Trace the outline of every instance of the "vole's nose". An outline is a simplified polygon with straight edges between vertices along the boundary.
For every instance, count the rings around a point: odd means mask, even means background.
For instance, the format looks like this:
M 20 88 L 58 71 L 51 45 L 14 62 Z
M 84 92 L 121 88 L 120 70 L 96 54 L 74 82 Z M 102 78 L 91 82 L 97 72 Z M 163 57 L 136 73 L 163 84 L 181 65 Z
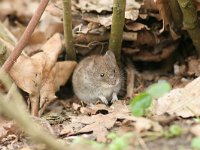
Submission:
M 113 74 L 109 74 L 109 78 L 112 79 L 116 76 Z

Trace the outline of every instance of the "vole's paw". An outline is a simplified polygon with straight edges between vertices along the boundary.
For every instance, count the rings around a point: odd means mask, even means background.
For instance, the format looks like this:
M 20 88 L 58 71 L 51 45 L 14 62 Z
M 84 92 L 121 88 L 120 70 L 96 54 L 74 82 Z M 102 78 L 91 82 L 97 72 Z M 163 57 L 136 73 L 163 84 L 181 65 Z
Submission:
M 99 96 L 100 100 L 105 104 L 108 105 L 108 100 L 103 96 Z
M 115 103 L 113 102 L 118 101 L 117 93 L 114 92 L 112 95 L 112 98 L 111 103 Z

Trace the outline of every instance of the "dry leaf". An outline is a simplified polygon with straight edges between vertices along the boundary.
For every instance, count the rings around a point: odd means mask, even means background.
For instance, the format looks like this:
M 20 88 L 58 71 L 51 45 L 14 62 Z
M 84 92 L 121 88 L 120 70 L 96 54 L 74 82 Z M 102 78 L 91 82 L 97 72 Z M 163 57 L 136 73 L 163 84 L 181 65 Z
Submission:
M 24 147 L 19 150 L 33 150 L 28 146 Z
M 130 10 L 126 10 L 125 14 L 125 18 L 128 19 L 132 20 L 133 21 L 134 21 L 138 18 L 139 14 L 139 9 L 128 9 Z
M 179 116 L 186 118 L 187 117 L 199 116 L 200 114 L 200 100 L 199 102 L 200 96 L 200 77 L 197 78 L 188 84 L 183 88 L 174 89 L 174 90 L 155 101 L 154 102 L 152 106 L 152 113 L 159 115 L 166 113 Z
M 133 31 L 139 31 L 144 29 L 147 30 L 151 30 L 148 28 L 149 27 L 141 23 L 136 22 L 132 22 L 132 23 L 125 24 L 126 29 Z
M 195 58 L 190 57 L 188 60 L 188 72 L 187 70 L 188 75 L 192 75 L 199 76 L 200 74 L 200 60 Z
M 116 123 L 116 118 L 110 117 L 112 116 L 99 114 L 98 115 L 86 116 L 75 118 L 77 119 L 73 121 L 75 121 L 87 125 L 77 131 L 75 131 L 76 135 L 78 133 L 84 133 L 93 132 L 93 135 L 96 137 L 97 141 L 102 142 L 106 142 L 106 136 L 108 132 L 108 129 L 111 129 L 114 125 L 115 121 Z
M 81 107 L 82 106 L 76 103 L 73 103 L 72 106 L 73 109 L 77 111 L 80 110 Z
M 15 134 L 17 135 L 21 132 L 13 121 L 9 121 L 0 116 L 0 144 L 2 139 L 7 137 L 7 136 L 11 134 Z
M 58 62 L 56 63 L 58 55 L 61 53 L 62 43 L 61 39 L 59 34 L 55 34 L 52 38 L 47 41 L 45 45 L 41 48 L 43 51 L 36 54 L 31 57 L 25 56 L 26 55 L 21 55 L 10 71 L 10 74 L 13 79 L 17 85 L 19 87 L 23 90 L 27 92 L 29 94 L 32 108 L 32 114 L 37 115 L 39 106 L 41 110 L 40 114 L 44 111 L 45 107 L 57 97 L 55 97 L 55 93 L 59 88 L 60 86 L 65 84 L 72 72 L 77 62 L 71 61 Z M 39 102 L 39 98 L 40 96 L 40 100 Z
M 70 125 L 70 129 L 71 127 L 74 131 L 68 135 L 70 135 L 88 133 L 92 133 L 93 136 L 100 142 L 105 142 L 109 130 L 113 128 L 117 120 L 122 121 L 128 121 L 132 122 L 132 124 L 135 130 L 139 132 L 145 131 L 150 129 L 155 128 L 153 122 L 148 119 L 144 118 L 139 118 L 132 116 L 129 109 L 125 103 L 124 105 L 122 101 L 116 101 L 111 107 L 107 107 L 102 105 L 94 105 L 90 107 L 93 111 L 96 109 L 96 112 L 101 112 L 102 110 L 106 110 L 108 114 L 103 114 L 99 113 L 95 115 L 87 116 L 85 115 L 76 117 L 72 117 L 72 122 Z
M 66 126 L 61 130 L 59 135 L 62 135 L 60 136 L 68 134 L 73 132 L 73 129 L 71 127 L 67 126 Z
M 15 43 L 16 45 L 17 40 L 16 39 L 8 29 L 1 23 L 0 24 L 0 42 L 7 47 L 8 50 L 11 51 L 13 50 Z
M 195 124 L 197 125 L 193 125 L 190 129 L 190 132 L 196 136 L 200 137 L 200 124 Z

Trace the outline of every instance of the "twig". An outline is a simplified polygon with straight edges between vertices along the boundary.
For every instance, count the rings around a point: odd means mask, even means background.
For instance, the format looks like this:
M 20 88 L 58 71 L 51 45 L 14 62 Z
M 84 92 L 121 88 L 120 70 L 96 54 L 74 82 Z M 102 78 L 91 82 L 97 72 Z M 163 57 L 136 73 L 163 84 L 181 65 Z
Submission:
M 36 26 L 39 21 L 39 20 L 43 13 L 49 1 L 50 0 L 41 0 L 39 5 L 36 11 L 30 21 L 27 27 L 19 41 L 14 49 L 11 54 L 3 65 L 2 68 L 4 71 L 9 72 L 9 71 L 17 59 L 20 55 L 23 50 L 23 49 L 26 45 L 32 34 Z
M 125 18 L 125 14 L 126 0 L 114 0 L 113 7 L 112 26 L 111 24 L 111 34 L 109 42 L 109 50 L 112 50 L 115 54 L 117 61 L 119 61 L 120 60 L 121 52 L 122 39 L 123 33 L 124 24 Z
M 134 83 L 135 79 L 135 74 L 134 67 L 132 63 L 128 58 L 127 61 L 127 66 L 126 70 L 127 74 L 127 79 L 126 83 L 127 81 L 126 85 L 127 85 L 126 89 L 127 93 L 126 91 L 126 96 L 124 97 L 131 99 L 133 95 L 134 91 L 134 89 L 135 83 L 134 85 L 135 81 Z
M 71 6 L 71 0 L 63 0 L 63 18 L 64 34 L 64 38 L 66 50 L 66 58 L 69 60 L 76 60 L 76 55 L 73 43 L 72 28 L 72 23 Z

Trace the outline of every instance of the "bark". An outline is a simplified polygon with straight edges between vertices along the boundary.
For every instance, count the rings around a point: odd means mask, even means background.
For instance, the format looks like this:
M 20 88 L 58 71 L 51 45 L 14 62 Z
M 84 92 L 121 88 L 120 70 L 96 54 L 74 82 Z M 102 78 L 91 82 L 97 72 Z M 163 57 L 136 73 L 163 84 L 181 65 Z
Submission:
M 174 25 L 174 29 L 176 32 L 180 32 L 182 28 L 183 24 L 182 25 L 183 17 L 183 16 L 179 5 L 177 1 L 178 0 L 169 0 L 170 7 L 171 13 L 173 20 Z
M 111 33 L 109 43 L 109 50 L 112 50 L 115 54 L 117 61 L 119 62 L 121 54 L 121 49 L 123 33 L 124 24 L 125 18 L 125 14 L 126 0 L 114 0 L 113 9 L 112 23 L 111 28 Z
M 196 49 L 199 56 L 200 56 L 200 24 L 197 17 L 197 13 L 193 2 L 190 0 L 178 0 L 179 5 L 183 14 L 183 25 L 184 27 L 188 32 L 191 38 Z
M 76 60 L 76 54 L 73 43 L 72 28 L 72 22 L 71 5 L 71 0 L 63 0 L 63 18 L 64 34 L 64 38 L 66 50 L 66 59 L 69 60 Z

